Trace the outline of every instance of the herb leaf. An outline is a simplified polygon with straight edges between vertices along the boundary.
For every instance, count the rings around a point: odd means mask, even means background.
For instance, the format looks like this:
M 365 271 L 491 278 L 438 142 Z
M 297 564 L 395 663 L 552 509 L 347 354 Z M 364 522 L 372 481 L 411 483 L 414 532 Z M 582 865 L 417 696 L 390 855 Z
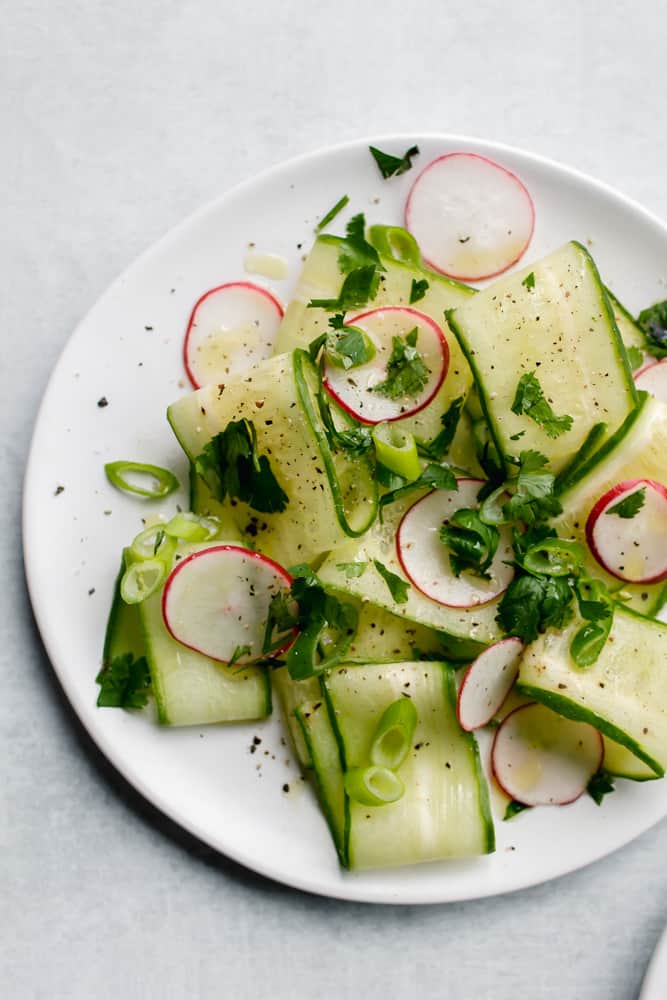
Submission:
M 492 562 L 499 544 L 499 533 L 497 528 L 481 521 L 478 510 L 462 508 L 454 513 L 450 519 L 440 527 L 440 540 L 450 551 L 450 563 L 452 570 L 457 577 L 465 570 L 489 580 L 490 575 L 487 571 Z
M 372 433 L 370 427 L 353 422 L 350 416 L 350 425 L 342 431 L 336 425 L 331 410 L 331 402 L 322 382 L 322 371 L 320 367 L 317 395 L 318 407 L 328 442 L 333 452 L 341 450 L 346 452 L 351 457 L 360 457 L 368 452 L 373 446 Z
M 327 335 L 325 340 L 327 355 L 330 362 L 346 370 L 366 363 L 372 359 L 376 353 L 374 345 L 365 332 L 361 329 L 352 325 L 346 326 L 342 313 L 337 313 L 328 320 L 329 325 L 335 333 Z
M 379 283 L 379 275 L 377 267 L 374 263 L 351 269 L 345 278 L 338 297 L 333 299 L 312 299 L 308 304 L 309 308 L 322 308 L 329 311 L 336 312 L 340 311 L 345 312 L 350 309 L 357 308 L 365 305 L 376 296 Z
M 464 397 L 456 397 L 440 419 L 442 430 L 429 442 L 417 442 L 418 450 L 423 456 L 436 461 L 441 461 L 447 453 L 451 445 L 458 426 L 464 402 Z
M 236 664 L 241 657 L 246 656 L 251 653 L 251 647 L 248 645 L 240 645 L 235 648 L 231 658 L 229 661 L 228 666 L 232 666 Z
M 267 456 L 258 454 L 255 428 L 251 420 L 242 419 L 238 421 L 232 421 L 206 444 L 202 452 L 195 460 L 196 471 L 206 482 L 216 499 L 224 501 L 227 496 L 241 500 L 257 511 L 265 513 L 281 512 L 287 506 L 289 498 L 276 479 Z
M 447 490 L 458 490 L 457 479 L 452 471 L 448 466 L 432 463 L 427 465 L 418 478 L 410 482 L 401 481 L 401 485 L 394 488 L 380 498 L 380 504 L 381 508 L 396 501 L 414 490 L 423 488 Z
M 548 461 L 544 455 L 535 450 L 527 450 L 520 453 L 518 461 L 518 472 L 516 478 L 507 483 L 514 491 L 509 501 L 504 504 L 502 510 L 507 521 L 523 521 L 528 524 L 557 515 L 562 511 L 562 506 L 554 495 L 555 477 L 552 473 L 545 471 Z
M 346 227 L 346 235 L 340 246 L 338 261 L 339 267 L 344 274 L 364 266 L 374 265 L 379 272 L 385 270 L 382 264 L 377 250 L 365 237 L 365 217 L 363 213 L 358 213 L 350 219 Z
M 513 800 L 508 803 L 502 820 L 507 821 L 511 819 L 515 816 L 528 809 L 532 808 L 532 807 L 516 800 Z
M 376 570 L 386 583 L 390 592 L 392 599 L 399 604 L 406 603 L 408 599 L 409 585 L 401 577 L 389 570 L 378 560 L 374 558 L 373 562 Z
M 646 497 L 646 487 L 643 487 L 623 499 L 605 511 L 605 515 L 616 515 L 624 519 L 632 519 L 641 510 L 645 503 Z
M 660 359 L 667 357 L 667 299 L 642 310 L 637 319 L 637 323 L 647 336 L 648 343 L 647 348 L 650 354 Z
M 358 578 L 364 574 L 368 564 L 365 562 L 344 562 L 342 563 L 337 563 L 336 568 L 344 573 L 345 577 L 349 579 L 354 578 Z
M 584 668 L 591 666 L 596 662 L 605 645 L 613 623 L 613 601 L 607 587 L 602 582 L 583 575 L 574 583 L 580 615 L 586 622 L 575 634 L 570 644 L 570 654 L 577 666 Z
M 392 337 L 392 351 L 387 366 L 387 378 L 382 382 L 374 386 L 373 390 L 390 399 L 395 400 L 403 396 L 417 396 L 427 383 L 429 372 L 416 346 L 418 337 L 418 328 L 416 327 L 403 338 L 396 336 Z
M 517 386 L 515 397 L 511 407 L 512 412 L 518 415 L 526 415 L 540 426 L 551 439 L 556 438 L 571 429 L 574 420 L 570 415 L 556 416 L 545 396 L 535 373 L 533 372 L 522 375 Z
M 613 777 L 606 770 L 602 769 L 592 776 L 587 786 L 588 793 L 598 806 L 601 805 L 605 796 L 614 792 L 615 788 Z
M 411 159 L 420 153 L 417 146 L 411 146 L 401 158 L 384 152 L 373 146 L 368 147 L 384 179 L 404 173 L 412 167 Z
M 535 285 L 535 277 L 534 272 L 531 271 L 521 282 L 522 286 L 529 290 L 533 289 Z
M 147 704 L 149 694 L 151 690 L 151 681 L 149 668 L 145 657 L 135 658 L 131 652 L 117 656 L 99 671 L 95 681 L 100 687 L 96 705 L 102 707 L 140 708 Z
M 630 367 L 633 372 L 640 368 L 643 363 L 644 358 L 643 351 L 639 348 L 633 345 L 625 347 Z
M 410 305 L 421 300 L 425 295 L 429 287 L 429 282 L 425 279 L 412 279 L 409 301 Z
M 573 597 L 572 589 L 566 578 L 528 575 L 522 575 L 514 578 L 503 595 L 496 616 L 496 620 L 508 635 L 517 636 L 527 642 L 535 641 L 539 633 L 550 627 L 562 628 L 572 617 L 571 605 Z

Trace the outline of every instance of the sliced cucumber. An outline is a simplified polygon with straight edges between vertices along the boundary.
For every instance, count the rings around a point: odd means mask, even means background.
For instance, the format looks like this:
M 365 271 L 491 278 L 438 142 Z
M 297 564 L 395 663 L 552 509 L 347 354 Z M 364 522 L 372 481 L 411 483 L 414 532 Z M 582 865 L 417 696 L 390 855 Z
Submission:
M 445 310 L 453 308 L 468 300 L 475 290 L 420 268 L 414 264 L 380 254 L 384 269 L 377 294 L 367 308 L 386 306 L 409 306 L 413 280 L 425 280 L 429 283 L 424 296 L 414 303 L 414 308 L 427 315 L 441 327 L 446 337 L 450 353 L 449 366 L 446 378 L 431 403 L 419 413 L 400 421 L 401 426 L 418 437 L 428 441 L 440 431 L 440 416 L 459 395 L 465 398 L 472 382 L 470 371 L 456 340 L 448 329 L 445 319 Z M 339 266 L 339 255 L 346 245 L 343 240 L 326 234 L 317 239 L 305 264 L 296 292 L 287 309 L 276 339 L 276 353 L 306 347 L 317 337 L 328 329 L 329 313 L 320 308 L 307 308 L 311 299 L 337 298 L 345 277 Z
M 329 704 L 330 718 L 339 740 L 345 769 L 368 766 L 371 743 L 383 712 L 400 697 L 410 696 L 418 717 L 412 749 L 398 773 L 406 791 L 400 801 L 374 808 L 349 800 L 348 864 L 355 869 L 416 863 L 436 859 L 484 854 L 494 850 L 494 831 L 488 803 L 488 792 L 474 738 L 460 729 L 455 714 L 456 693 L 453 672 L 445 663 L 405 662 L 392 664 L 336 668 L 322 682 Z
M 604 769 L 613 776 L 636 781 L 654 780 L 658 777 L 653 769 L 634 755 L 630 750 L 603 735 L 604 751 L 604 758 L 603 765 Z
M 318 678 L 314 677 L 303 680 L 292 680 L 286 667 L 280 667 L 271 671 L 271 681 L 282 711 L 284 721 L 300 764 L 304 767 L 312 767 L 312 762 L 309 750 L 304 737 L 302 725 L 297 721 L 296 710 L 301 706 L 307 703 L 313 704 L 321 699 L 321 692 Z
M 659 611 L 665 599 L 665 587 L 664 583 L 644 584 L 624 584 L 606 571 L 594 557 L 586 542 L 586 526 L 590 513 L 602 496 L 619 483 L 635 479 L 650 479 L 665 483 L 665 457 L 667 453 L 667 406 L 651 398 L 643 396 L 632 420 L 627 422 L 623 432 L 606 445 L 601 459 L 594 460 L 581 469 L 580 478 L 559 495 L 564 511 L 552 523 L 561 537 L 577 541 L 584 545 L 586 553 L 586 569 L 603 580 L 611 590 L 619 590 L 630 598 L 629 606 L 643 614 L 652 615 Z
M 295 711 L 297 722 L 300 727 L 309 758 L 312 762 L 321 805 L 331 832 L 340 861 L 344 868 L 348 866 L 349 811 L 349 800 L 346 794 L 344 784 L 344 774 L 338 742 L 322 697 L 315 701 L 301 704 Z
M 246 375 L 230 379 L 225 386 L 207 386 L 184 397 L 168 408 L 168 419 L 180 443 L 193 464 L 209 441 L 232 421 L 243 419 L 252 421 L 256 431 L 258 452 L 268 456 L 274 474 L 290 501 L 282 513 L 260 514 L 242 502 L 227 498 L 221 506 L 206 499 L 206 492 L 196 488 L 197 507 L 216 513 L 226 512 L 239 527 L 247 541 L 284 566 L 311 560 L 319 553 L 332 548 L 347 535 L 363 531 L 376 515 L 377 491 L 369 464 L 364 458 L 349 460 L 342 451 L 332 455 L 314 398 L 318 375 L 306 354 L 298 352 L 294 355 L 282 355 L 263 362 Z
M 327 587 L 371 602 L 400 617 L 446 634 L 442 641 L 447 644 L 451 639 L 464 641 L 465 651 L 454 656 L 458 659 L 474 658 L 483 646 L 501 637 L 502 633 L 495 620 L 500 597 L 474 609 L 466 609 L 446 607 L 428 598 L 409 582 L 403 571 L 397 555 L 396 535 L 403 513 L 425 493 L 415 492 L 385 508 L 383 524 L 376 524 L 362 539 L 345 543 L 329 554 L 318 571 L 318 576 Z M 375 560 L 379 561 L 388 571 L 400 577 L 407 587 L 407 601 L 397 601 L 392 595 L 387 584 L 374 565 Z M 341 566 L 352 562 L 362 563 L 366 566 L 361 576 L 350 576 Z
M 127 605 L 121 596 L 120 589 L 121 581 L 126 569 L 126 559 L 124 553 L 114 587 L 114 592 L 105 634 L 102 659 L 103 666 L 107 668 L 116 657 L 129 653 L 138 658 L 145 655 L 145 645 L 138 605 Z
M 628 749 L 661 777 L 667 766 L 667 625 L 646 618 L 617 605 L 610 635 L 596 662 L 585 669 L 578 668 L 569 655 L 569 645 L 581 622 L 575 622 L 562 632 L 548 631 L 526 649 L 520 665 L 519 686 L 521 691 L 567 717 L 591 723 L 602 733 Z
M 626 349 L 635 348 L 643 352 L 646 350 L 646 336 L 634 318 L 630 313 L 610 290 L 609 288 L 605 288 L 608 297 L 613 311 L 615 321 L 624 345 Z
M 503 462 L 520 450 L 535 449 L 545 454 L 557 474 L 571 463 L 595 424 L 606 423 L 606 436 L 613 434 L 636 404 L 636 393 L 625 350 L 594 262 L 583 246 L 571 242 L 543 260 L 491 285 L 447 316 L 470 364 L 490 430 Z M 534 373 L 548 402 L 556 416 L 572 416 L 572 426 L 557 437 L 549 437 L 543 427 L 524 413 L 518 415 L 511 410 L 521 376 Z M 517 445 L 515 435 L 522 435 Z

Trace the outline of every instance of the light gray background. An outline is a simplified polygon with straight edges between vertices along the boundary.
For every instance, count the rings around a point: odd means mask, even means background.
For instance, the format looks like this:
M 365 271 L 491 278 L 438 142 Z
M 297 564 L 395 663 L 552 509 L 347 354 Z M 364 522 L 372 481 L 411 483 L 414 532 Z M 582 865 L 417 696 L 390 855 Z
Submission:
M 667 826 L 663 823 L 614 856 L 569 877 L 509 897 L 449 906 L 386 908 L 334 902 L 299 894 L 254 876 L 197 844 L 147 806 L 99 756 L 65 703 L 35 631 L 23 582 L 19 531 L 21 479 L 35 413 L 49 373 L 72 328 L 121 269 L 184 215 L 258 169 L 319 146 L 367 134 L 444 130 L 496 139 L 548 155 L 598 176 L 667 218 L 667 129 L 665 125 L 667 7 L 659 0 L 632 3 L 586 0 L 451 3 L 447 0 L 298 2 L 152 0 L 3 2 L 0 6 L 0 255 L 2 290 L 0 305 L 3 502 L 0 506 L 0 556 L 4 569 L 0 704 L 0 992 L 11 998 L 291 998 L 448 998 L 452 1000 L 623 1000 L 634 998 L 667 912 Z

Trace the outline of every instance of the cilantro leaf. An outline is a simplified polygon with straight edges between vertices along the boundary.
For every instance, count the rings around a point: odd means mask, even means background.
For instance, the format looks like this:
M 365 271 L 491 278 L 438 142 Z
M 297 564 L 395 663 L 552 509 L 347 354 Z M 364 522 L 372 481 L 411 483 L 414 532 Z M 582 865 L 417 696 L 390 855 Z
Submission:
M 533 807 L 515 800 L 513 800 L 508 803 L 502 820 L 507 821 L 524 811 Z
M 534 272 L 531 271 L 521 282 L 521 285 L 525 287 L 526 289 L 531 290 L 535 287 L 535 277 Z
M 456 397 L 440 419 L 442 430 L 429 442 L 417 442 L 418 451 L 425 457 L 438 461 L 442 460 L 447 453 L 451 445 L 458 426 L 464 402 L 464 397 Z
M 411 146 L 401 158 L 384 152 L 373 146 L 368 147 L 384 179 L 402 174 L 409 170 L 412 166 L 411 159 L 420 153 L 417 146 Z
M 499 544 L 499 530 L 494 526 L 488 525 L 481 521 L 478 510 L 462 508 L 454 513 L 450 519 L 441 526 L 439 536 L 442 543 L 449 549 L 451 569 L 457 577 L 465 570 L 489 580 L 490 576 L 487 571 L 492 562 Z
M 615 788 L 613 777 L 606 770 L 602 769 L 592 776 L 587 786 L 587 792 L 599 807 L 605 796 L 614 792 Z
M 147 704 L 149 694 L 151 690 L 151 680 L 149 668 L 145 657 L 135 658 L 131 652 L 115 657 L 99 671 L 95 681 L 100 687 L 96 705 L 103 707 L 140 708 Z
M 236 664 L 241 657 L 246 656 L 251 653 L 251 647 L 248 645 L 240 645 L 235 648 L 231 658 L 229 661 L 228 666 L 232 666 Z
M 352 325 L 345 325 L 343 321 L 343 313 L 338 313 L 329 319 L 329 326 L 336 332 L 326 336 L 325 342 L 328 360 L 332 363 L 347 370 L 369 362 L 374 356 L 376 352 L 372 342 L 363 330 Z
M 331 410 L 331 402 L 322 382 L 322 371 L 320 367 L 317 395 L 318 407 L 329 446 L 335 452 L 340 450 L 344 451 L 351 457 L 360 457 L 368 452 L 373 446 L 372 432 L 369 427 L 353 421 L 348 415 L 348 426 L 342 430 L 336 426 Z
M 406 603 L 408 599 L 409 584 L 401 578 L 401 577 L 389 570 L 378 560 L 374 558 L 373 562 L 376 570 L 386 583 L 390 592 L 392 599 L 399 604 Z
M 354 578 L 358 578 L 364 574 L 368 564 L 365 562 L 344 562 L 342 563 L 337 563 L 336 568 L 344 573 L 345 577 L 349 579 Z
M 570 654 L 578 667 L 585 668 L 592 665 L 596 662 L 606 643 L 613 623 L 614 603 L 605 583 L 583 575 L 574 583 L 580 615 L 585 621 L 584 625 L 576 632 L 570 644 Z
M 376 296 L 379 284 L 379 275 L 377 266 L 373 263 L 352 269 L 346 275 L 338 297 L 333 299 L 312 299 L 308 304 L 308 308 L 322 308 L 329 311 L 336 312 L 340 311 L 345 312 L 350 309 L 357 308 L 365 305 Z
M 517 636 L 527 642 L 535 641 L 539 633 L 550 627 L 562 628 L 572 617 L 571 605 L 574 592 L 566 579 L 557 577 L 545 577 L 526 574 L 515 577 L 502 597 L 498 609 L 496 620 L 507 634 Z
M 393 400 L 399 399 L 403 396 L 417 396 L 427 383 L 429 375 L 429 371 L 416 347 L 418 336 L 418 328 L 416 327 L 403 338 L 396 336 L 392 337 L 392 351 L 387 366 L 387 376 L 384 381 L 374 386 L 372 390 Z
M 646 335 L 648 343 L 647 348 L 650 354 L 660 359 L 667 357 L 667 299 L 642 310 L 637 319 L 637 323 Z
M 643 487 L 612 506 L 605 511 L 605 516 L 616 515 L 624 519 L 633 519 L 645 504 L 646 496 L 646 487 Z
M 348 195 L 344 195 L 335 203 L 331 209 L 327 212 L 316 226 L 314 231 L 317 233 L 321 232 L 346 206 L 350 200 Z
M 276 479 L 267 456 L 258 454 L 255 428 L 251 420 L 242 419 L 238 421 L 232 421 L 206 444 L 202 452 L 195 460 L 196 471 L 204 480 L 218 501 L 224 501 L 227 496 L 241 500 L 257 511 L 265 513 L 279 512 L 285 509 L 289 499 Z
M 639 348 L 633 345 L 626 347 L 626 351 L 630 367 L 633 372 L 642 366 L 644 358 L 643 351 Z
M 533 449 L 520 452 L 518 463 L 518 471 L 516 477 L 507 483 L 513 493 L 509 501 L 504 504 L 502 510 L 507 521 L 523 521 L 528 524 L 557 515 L 562 511 L 562 506 L 554 494 L 555 476 L 546 470 L 548 460 L 543 454 Z
M 410 294 L 409 299 L 409 304 L 413 304 L 416 302 L 421 300 L 425 295 L 429 287 L 429 282 L 425 279 L 412 279 Z
M 570 415 L 556 416 L 545 396 L 535 373 L 533 372 L 522 375 L 517 386 L 515 397 L 511 407 L 512 412 L 518 415 L 526 415 L 541 427 L 550 439 L 556 438 L 570 430 L 574 420 Z
M 380 504 L 381 508 L 397 500 L 416 489 L 425 488 L 447 490 L 458 490 L 457 479 L 452 470 L 447 466 L 432 463 L 427 465 L 418 478 L 410 482 L 401 479 L 401 484 L 391 490 L 380 498 Z
M 374 265 L 379 272 L 386 269 L 382 266 L 377 249 L 365 237 L 365 217 L 362 213 L 358 213 L 350 219 L 346 227 L 346 235 L 340 246 L 338 261 L 339 267 L 343 273 L 348 273 L 359 267 Z

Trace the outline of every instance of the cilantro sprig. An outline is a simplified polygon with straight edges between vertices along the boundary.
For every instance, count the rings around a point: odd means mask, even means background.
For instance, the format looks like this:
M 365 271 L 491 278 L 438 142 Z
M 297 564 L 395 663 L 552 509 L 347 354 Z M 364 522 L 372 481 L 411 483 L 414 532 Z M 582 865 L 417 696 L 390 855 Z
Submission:
M 381 509 L 417 489 L 457 490 L 458 486 L 455 474 L 448 466 L 433 463 L 429 463 L 423 470 L 417 479 L 407 482 L 398 476 L 399 485 L 393 487 L 379 499 Z
M 497 550 L 500 536 L 497 528 L 482 521 L 477 510 L 462 508 L 455 512 L 440 528 L 439 536 L 441 541 L 449 550 L 450 565 L 454 574 L 458 577 L 464 570 L 486 579 L 491 579 L 488 571 Z
M 388 569 L 381 561 L 374 559 L 373 563 L 377 572 L 386 583 L 392 598 L 398 604 L 406 603 L 408 599 L 409 584 L 399 576 Z
M 409 303 L 413 304 L 423 299 L 429 288 L 429 282 L 425 279 L 412 279 L 409 299 Z
M 459 423 L 464 402 L 464 397 L 460 396 L 455 398 L 440 419 L 442 430 L 429 442 L 417 442 L 418 451 L 424 457 L 439 462 L 446 456 L 450 448 Z
M 518 415 L 525 415 L 531 419 L 543 429 L 549 438 L 556 438 L 570 430 L 574 419 L 569 415 L 557 416 L 545 396 L 535 372 L 528 372 L 521 376 L 516 391 L 514 400 L 511 406 L 512 412 Z
M 244 419 L 232 421 L 206 444 L 202 452 L 195 460 L 196 471 L 207 484 L 216 499 L 223 501 L 228 497 L 243 501 L 256 511 L 264 513 L 275 513 L 283 511 L 289 502 L 289 498 L 276 479 L 267 456 L 258 454 L 256 430 L 252 421 Z
M 646 487 L 642 487 L 609 508 L 605 512 L 605 516 L 615 515 L 623 519 L 631 519 L 635 517 L 644 506 L 646 499 Z
M 416 145 L 411 147 L 400 157 L 386 153 L 376 147 L 370 146 L 368 147 L 384 179 L 399 175 L 404 173 L 410 169 L 412 165 L 412 158 L 419 154 L 419 149 Z
M 418 328 L 416 327 L 403 338 L 395 335 L 392 339 L 392 349 L 387 366 L 387 376 L 385 380 L 373 387 L 374 391 L 390 399 L 395 400 L 405 396 L 417 396 L 427 383 L 429 376 L 429 371 L 422 357 L 417 348 Z
M 381 274 L 385 269 L 375 247 L 365 239 L 365 216 L 360 213 L 352 217 L 346 227 L 346 237 L 341 241 L 337 264 L 345 277 L 337 298 L 313 299 L 307 305 L 311 308 L 322 308 L 331 312 L 342 312 L 363 306 L 374 299 L 377 293 Z
M 129 709 L 138 709 L 146 705 L 151 691 L 151 679 L 147 660 L 144 656 L 136 658 L 131 652 L 115 657 L 99 671 L 95 681 L 100 687 L 96 705 L 103 707 L 117 707 Z
M 637 319 L 638 324 L 645 334 L 647 339 L 647 349 L 649 353 L 659 359 L 667 358 L 667 300 L 656 303 L 641 311 Z

